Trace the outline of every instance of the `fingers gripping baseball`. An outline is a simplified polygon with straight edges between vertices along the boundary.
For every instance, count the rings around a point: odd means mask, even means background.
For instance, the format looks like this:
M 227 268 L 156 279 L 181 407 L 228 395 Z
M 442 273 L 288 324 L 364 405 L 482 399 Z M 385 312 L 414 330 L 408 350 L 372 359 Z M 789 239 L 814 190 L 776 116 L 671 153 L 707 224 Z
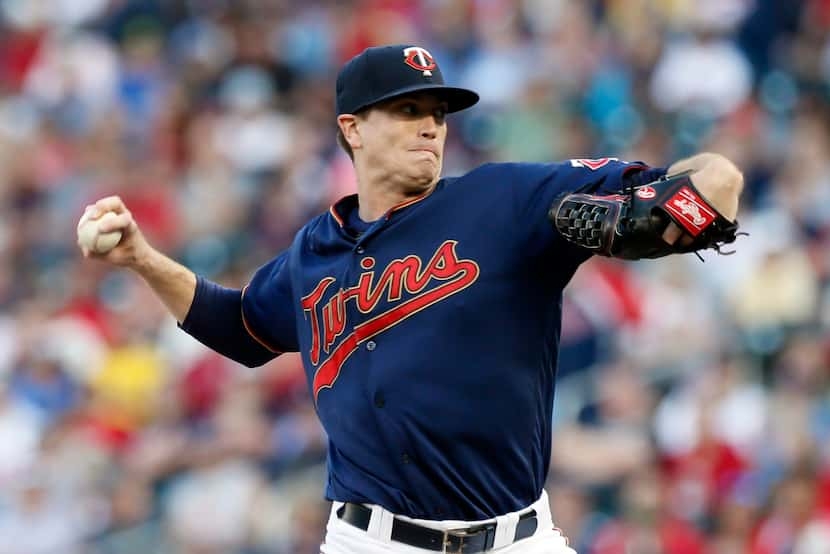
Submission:
M 119 266 L 129 266 L 135 263 L 147 245 L 131 213 L 120 198 L 116 196 L 111 196 L 99 200 L 93 204 L 87 206 L 79 221 L 77 229 L 78 237 L 78 244 L 85 257 L 99 259 Z
M 113 219 L 120 217 L 113 212 L 106 212 L 101 216 L 96 218 L 92 217 L 92 210 L 87 210 L 80 220 L 77 228 L 78 238 L 78 243 L 82 248 L 89 252 L 99 254 L 103 254 L 111 250 L 119 243 L 123 235 L 120 229 L 104 231 L 104 225 L 109 226 Z

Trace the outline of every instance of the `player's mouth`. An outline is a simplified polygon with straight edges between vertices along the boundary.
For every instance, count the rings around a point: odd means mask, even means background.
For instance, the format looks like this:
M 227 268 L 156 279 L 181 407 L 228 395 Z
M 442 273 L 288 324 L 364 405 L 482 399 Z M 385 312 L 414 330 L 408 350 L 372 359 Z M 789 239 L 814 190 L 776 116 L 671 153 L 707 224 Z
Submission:
M 418 152 L 425 152 L 433 154 L 437 159 L 439 156 L 437 149 L 429 147 L 417 147 L 419 148 L 415 148 L 411 149 L 411 151 Z

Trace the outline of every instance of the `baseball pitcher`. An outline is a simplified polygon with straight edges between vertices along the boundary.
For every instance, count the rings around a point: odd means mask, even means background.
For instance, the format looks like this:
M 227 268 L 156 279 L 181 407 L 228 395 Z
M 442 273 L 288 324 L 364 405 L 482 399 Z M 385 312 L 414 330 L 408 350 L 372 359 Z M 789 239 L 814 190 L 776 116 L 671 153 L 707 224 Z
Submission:
M 343 66 L 336 81 L 337 140 L 353 159 L 358 190 L 306 224 L 289 247 L 258 270 L 243 290 L 228 289 L 202 278 L 156 251 L 146 242 L 126 206 L 116 196 L 103 199 L 88 208 L 87 219 L 115 212 L 99 229 L 101 233 L 122 231 L 121 241 L 109 252 L 84 254 L 133 269 L 157 292 L 185 331 L 226 356 L 250 366 L 260 365 L 285 352 L 301 352 L 311 399 L 329 438 L 327 495 L 332 505 L 323 554 L 426 553 L 573 554 L 552 520 L 544 488 L 551 452 L 551 423 L 563 289 L 581 263 L 594 254 L 629 259 L 650 258 L 720 247 L 735 240 L 742 175 L 729 160 L 715 154 L 701 154 L 663 168 L 611 158 L 579 159 L 547 164 L 505 163 L 483 165 L 462 176 L 441 178 L 448 114 L 468 108 L 479 100 L 475 91 L 445 85 L 439 65 L 426 49 L 411 44 L 368 48 Z

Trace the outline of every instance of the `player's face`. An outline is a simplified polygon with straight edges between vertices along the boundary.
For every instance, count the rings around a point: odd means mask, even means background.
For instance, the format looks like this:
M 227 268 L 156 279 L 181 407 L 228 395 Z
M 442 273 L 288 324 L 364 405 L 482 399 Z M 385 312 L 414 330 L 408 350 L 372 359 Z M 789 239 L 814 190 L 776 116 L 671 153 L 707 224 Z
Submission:
M 361 145 L 366 162 L 371 171 L 409 193 L 417 193 L 435 184 L 440 176 L 447 129 L 446 123 L 447 103 L 434 95 L 426 93 L 418 93 L 397 98 L 378 104 L 368 111 L 365 119 L 361 124 Z

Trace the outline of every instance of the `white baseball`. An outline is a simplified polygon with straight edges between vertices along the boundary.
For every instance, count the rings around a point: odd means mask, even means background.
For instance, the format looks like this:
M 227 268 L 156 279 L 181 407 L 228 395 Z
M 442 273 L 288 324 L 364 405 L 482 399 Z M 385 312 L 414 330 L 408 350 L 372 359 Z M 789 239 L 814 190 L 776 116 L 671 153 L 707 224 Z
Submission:
M 107 212 L 97 219 L 92 219 L 88 217 L 90 212 L 86 212 L 81 218 L 77 228 L 78 242 L 79 246 L 87 248 L 91 252 L 99 254 L 103 254 L 113 249 L 120 241 L 123 233 L 119 230 L 103 233 L 99 231 L 99 224 L 116 216 L 115 212 Z

